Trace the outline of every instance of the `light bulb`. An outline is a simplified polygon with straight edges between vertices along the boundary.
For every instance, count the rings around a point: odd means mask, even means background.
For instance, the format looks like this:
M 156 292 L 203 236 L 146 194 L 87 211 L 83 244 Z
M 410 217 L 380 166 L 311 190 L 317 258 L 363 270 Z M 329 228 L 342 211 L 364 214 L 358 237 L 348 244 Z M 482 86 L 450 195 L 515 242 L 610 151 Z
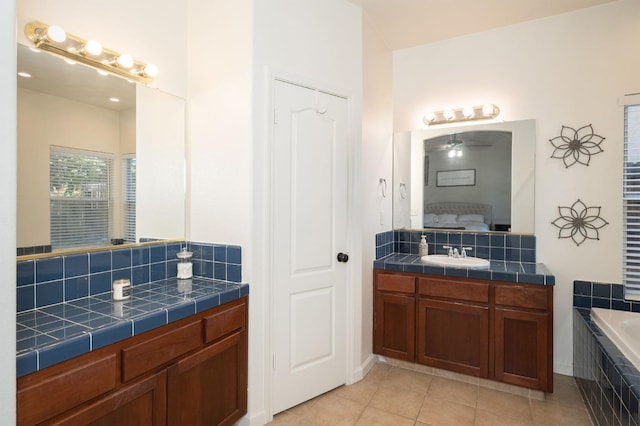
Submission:
M 158 74 L 159 72 L 158 67 L 152 64 L 147 64 L 144 69 L 144 74 L 149 77 L 156 77 Z
M 64 59 L 64 60 L 67 64 L 74 65 L 76 64 L 76 62 L 70 59 Z
M 448 153 L 448 157 L 452 158 L 456 155 L 454 150 L 450 150 Z
M 116 103 L 120 102 L 120 99 L 113 97 L 112 97 L 108 99 L 111 100 L 109 101 Z
M 467 118 L 470 118 L 474 116 L 474 112 L 473 108 L 469 107 L 467 107 L 463 109 L 463 116 Z
M 429 112 L 431 113 L 427 113 L 424 117 L 424 121 L 431 122 L 432 122 L 437 118 L 435 113 L 433 112 Z
M 97 72 L 99 75 L 106 76 L 110 74 L 106 71 L 102 70 L 97 70 Z
M 18 76 L 26 78 L 30 78 L 31 76 L 32 75 L 26 72 L 18 72 Z
M 123 53 L 118 57 L 116 61 L 118 65 L 122 67 L 127 69 L 132 67 L 134 63 L 132 56 L 126 53 Z
M 443 114 L 444 118 L 445 118 L 448 120 L 450 120 L 454 118 L 455 114 L 453 111 L 454 110 L 445 110 Z
M 484 115 L 486 116 L 490 116 L 494 114 L 494 105 L 492 104 L 487 104 L 485 105 L 484 105 L 482 110 Z
M 47 36 L 52 40 L 58 42 L 62 42 L 67 39 L 66 38 L 66 33 L 61 27 L 57 26 L 53 25 L 55 26 L 50 26 L 47 31 Z
M 84 50 L 88 53 L 94 56 L 99 56 L 102 52 L 102 47 L 100 43 L 98 41 L 94 40 L 88 40 L 84 47 Z

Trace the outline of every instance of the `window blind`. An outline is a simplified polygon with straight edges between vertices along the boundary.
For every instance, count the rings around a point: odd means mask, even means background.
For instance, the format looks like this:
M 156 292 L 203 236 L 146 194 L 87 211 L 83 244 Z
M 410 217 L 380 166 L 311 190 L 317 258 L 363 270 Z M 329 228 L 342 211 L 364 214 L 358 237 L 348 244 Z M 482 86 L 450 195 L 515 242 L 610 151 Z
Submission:
M 624 263 L 624 282 L 626 294 L 640 296 L 640 105 L 626 105 L 624 113 L 624 176 L 623 180 L 624 220 L 624 245 L 623 249 Z
M 52 146 L 50 150 L 50 217 L 52 249 L 84 247 L 109 244 L 112 231 L 112 179 L 113 159 L 110 155 L 88 151 L 84 151 Z
M 126 242 L 131 243 L 136 242 L 136 157 L 124 157 L 122 164 L 122 179 L 123 187 L 122 189 L 123 199 L 122 203 L 123 207 L 123 214 L 124 236 Z

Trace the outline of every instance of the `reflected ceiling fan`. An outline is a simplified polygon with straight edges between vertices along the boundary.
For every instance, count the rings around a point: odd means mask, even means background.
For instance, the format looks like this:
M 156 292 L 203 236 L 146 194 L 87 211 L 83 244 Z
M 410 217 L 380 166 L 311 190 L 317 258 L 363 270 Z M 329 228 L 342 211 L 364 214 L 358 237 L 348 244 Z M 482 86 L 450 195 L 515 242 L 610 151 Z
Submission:
M 465 149 L 485 148 L 494 146 L 491 144 L 475 143 L 463 140 L 459 138 L 459 134 L 456 133 L 448 135 L 444 135 L 439 138 L 428 139 L 424 140 L 425 144 L 425 151 L 448 151 L 448 157 L 459 157 L 463 156 L 463 148 Z

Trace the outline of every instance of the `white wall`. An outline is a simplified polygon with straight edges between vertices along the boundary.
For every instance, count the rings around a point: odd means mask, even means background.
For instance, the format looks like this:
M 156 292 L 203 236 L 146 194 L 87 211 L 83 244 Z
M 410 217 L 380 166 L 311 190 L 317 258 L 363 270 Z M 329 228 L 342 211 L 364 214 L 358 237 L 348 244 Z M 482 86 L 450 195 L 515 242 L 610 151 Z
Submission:
M 4 296 L 0 300 L 0 349 L 0 361 L 3 366 L 0 370 L 0 413 L 5 424 L 15 424 L 16 400 L 15 396 L 16 354 L 15 336 L 16 324 L 16 287 L 10 284 L 16 281 L 15 257 L 16 253 L 16 168 L 17 153 L 16 108 L 16 89 L 15 0 L 0 1 L 0 55 L 3 59 L 0 63 L 0 99 L 0 139 L 2 143 L 3 155 L 0 156 L 0 197 L 3 201 L 0 213 L 0 269 L 4 271 L 5 289 Z
M 575 279 L 620 283 L 622 275 L 622 205 L 621 192 L 622 174 L 623 110 L 617 103 L 618 96 L 639 91 L 640 57 L 635 53 L 640 39 L 640 3 L 635 0 L 620 0 L 604 5 L 468 36 L 394 52 L 394 131 L 423 128 L 422 115 L 429 111 L 491 102 L 501 106 L 501 119 L 509 121 L 533 118 L 537 119 L 535 233 L 537 237 L 538 260 L 546 264 L 556 276 L 554 322 L 554 370 L 566 374 L 572 373 L 572 286 Z M 591 206 L 602 206 L 602 216 L 611 223 L 601 230 L 600 241 L 588 241 L 577 248 L 570 240 L 558 240 L 558 230 L 550 223 L 558 216 L 557 207 L 570 205 L 579 198 Z M 591 123 L 596 133 L 607 138 L 602 145 L 605 152 L 593 157 L 589 167 L 578 165 L 566 169 L 560 160 L 550 158 L 553 148 L 548 140 L 559 135 L 562 124 L 577 128 Z
M 392 229 L 392 151 L 393 147 L 392 140 L 393 131 L 392 122 L 393 113 L 392 96 L 392 50 L 386 46 L 370 22 L 364 16 L 363 21 L 363 65 L 362 150 L 362 181 L 361 185 L 362 221 L 362 328 L 361 359 L 363 363 L 370 359 L 373 345 L 372 338 L 373 316 L 373 261 L 375 257 L 375 234 Z M 386 199 L 381 195 L 380 178 L 387 179 L 387 194 Z

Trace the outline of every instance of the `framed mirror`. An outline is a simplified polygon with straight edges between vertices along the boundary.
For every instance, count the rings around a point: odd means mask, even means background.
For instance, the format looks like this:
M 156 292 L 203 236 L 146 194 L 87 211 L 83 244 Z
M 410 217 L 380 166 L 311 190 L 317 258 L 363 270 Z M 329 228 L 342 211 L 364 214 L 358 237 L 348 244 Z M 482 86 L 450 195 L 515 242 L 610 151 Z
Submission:
M 30 77 L 18 75 L 18 153 L 17 254 L 57 253 L 87 247 L 100 247 L 133 243 L 148 239 L 182 239 L 185 235 L 185 104 L 183 99 L 112 75 L 101 75 L 95 69 L 79 64 L 70 64 L 53 55 L 18 45 L 18 73 L 28 73 Z
M 535 120 L 518 121 L 418 130 L 394 134 L 393 193 L 393 223 L 395 229 L 409 229 L 462 230 L 496 232 L 511 232 L 529 234 L 534 233 Z

